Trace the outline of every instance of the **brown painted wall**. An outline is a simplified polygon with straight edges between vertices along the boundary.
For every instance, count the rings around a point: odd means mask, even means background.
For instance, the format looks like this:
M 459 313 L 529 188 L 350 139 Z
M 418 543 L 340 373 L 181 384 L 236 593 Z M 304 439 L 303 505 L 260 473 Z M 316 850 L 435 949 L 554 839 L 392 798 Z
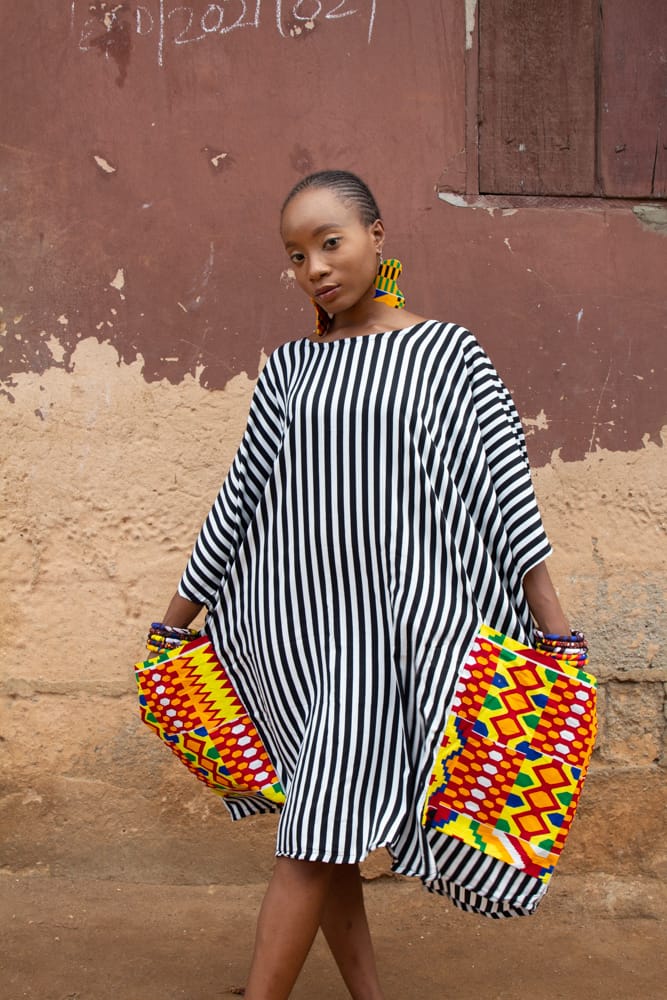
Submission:
M 571 617 L 591 634 L 594 668 L 602 677 L 602 729 L 596 764 L 564 865 L 573 873 L 595 869 L 617 878 L 657 878 L 665 869 L 659 800 L 665 736 L 665 369 L 666 222 L 660 208 L 637 204 L 472 202 L 480 207 L 464 207 L 470 159 L 471 69 L 477 5 L 469 0 L 272 2 L 209 4 L 151 0 L 138 4 L 6 0 L 0 72 L 0 193 L 3 217 L 0 281 L 0 341 L 3 493 L 1 646 L 4 864 L 10 869 L 107 878 L 254 881 L 269 870 L 273 821 L 229 825 L 215 799 L 198 787 L 137 722 L 130 669 L 148 621 L 162 612 L 198 527 L 242 433 L 250 392 L 262 359 L 279 341 L 308 332 L 311 309 L 293 286 L 277 233 L 278 206 L 289 187 L 308 170 L 338 165 L 360 171 L 376 190 L 389 231 L 388 249 L 404 259 L 409 304 L 417 311 L 467 324 L 476 332 L 510 386 L 524 417 L 547 528 L 557 549 L 552 569 Z

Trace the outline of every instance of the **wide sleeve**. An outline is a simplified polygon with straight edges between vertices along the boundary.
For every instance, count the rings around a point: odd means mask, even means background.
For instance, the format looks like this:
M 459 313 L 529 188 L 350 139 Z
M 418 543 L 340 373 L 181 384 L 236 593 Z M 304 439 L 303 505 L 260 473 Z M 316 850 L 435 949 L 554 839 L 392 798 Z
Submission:
M 252 397 L 246 429 L 234 459 L 220 490 L 202 526 L 178 588 L 179 594 L 192 602 L 206 605 L 210 610 L 215 603 L 219 589 L 227 574 L 263 493 L 281 445 L 285 423 L 285 404 L 280 375 L 280 367 L 272 355 L 261 372 Z
M 515 569 L 520 579 L 532 568 L 549 556 L 552 550 L 543 526 L 534 490 L 523 428 L 511 394 L 499 376 L 489 358 L 471 333 L 463 349 L 477 422 L 496 503 L 501 514 L 504 527 L 510 546 Z

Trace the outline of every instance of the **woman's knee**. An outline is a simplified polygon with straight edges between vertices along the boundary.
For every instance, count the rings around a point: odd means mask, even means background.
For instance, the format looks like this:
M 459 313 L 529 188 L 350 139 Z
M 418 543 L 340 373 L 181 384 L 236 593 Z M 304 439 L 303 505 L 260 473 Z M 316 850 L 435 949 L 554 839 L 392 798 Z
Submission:
M 307 884 L 328 883 L 334 877 L 336 868 L 341 867 L 332 863 L 303 860 L 280 856 L 275 859 L 274 877 L 297 883 Z

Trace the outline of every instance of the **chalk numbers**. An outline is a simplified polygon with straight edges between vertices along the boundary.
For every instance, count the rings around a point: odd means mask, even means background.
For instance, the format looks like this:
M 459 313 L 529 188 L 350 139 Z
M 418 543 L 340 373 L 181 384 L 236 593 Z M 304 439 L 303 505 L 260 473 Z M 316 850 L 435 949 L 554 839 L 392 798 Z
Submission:
M 360 12 L 351 6 L 350 0 L 340 0 L 340 2 L 333 2 L 326 5 L 318 0 L 296 0 L 291 9 L 291 15 L 296 21 L 300 21 L 313 25 L 318 18 L 322 17 L 327 20 L 335 20 L 345 17 L 358 14 Z M 279 0 L 276 4 L 278 29 L 284 34 L 282 23 L 282 4 Z M 369 42 L 372 30 L 375 12 L 375 3 L 371 3 L 371 21 L 369 27 Z
M 153 0 L 152 4 L 138 4 L 133 12 L 124 4 L 101 1 L 97 3 L 84 2 L 80 4 L 73 0 L 70 8 L 73 26 L 77 5 L 96 16 L 85 18 L 80 30 L 79 47 L 84 52 L 100 46 L 100 36 L 117 28 L 127 12 L 131 17 L 130 28 L 140 37 L 154 36 L 157 43 L 157 59 L 160 66 L 164 65 L 165 53 L 170 45 L 182 46 L 229 34 L 240 28 L 259 28 L 262 14 L 262 0 L 224 0 L 218 3 L 191 3 L 187 5 L 174 5 L 168 0 Z M 368 43 L 372 40 L 378 0 L 274 0 L 264 0 L 264 8 L 272 6 L 277 30 L 282 38 L 297 37 L 307 30 L 313 30 L 317 24 L 354 16 L 365 24 Z
M 191 6 L 179 6 L 171 9 L 165 13 L 166 21 L 174 24 L 173 42 L 177 45 L 183 45 L 203 40 L 210 35 L 223 35 L 242 27 L 258 27 L 261 4 L 261 0 L 257 0 L 253 3 L 248 3 L 244 0 L 225 0 L 220 4 L 208 4 L 202 14 Z

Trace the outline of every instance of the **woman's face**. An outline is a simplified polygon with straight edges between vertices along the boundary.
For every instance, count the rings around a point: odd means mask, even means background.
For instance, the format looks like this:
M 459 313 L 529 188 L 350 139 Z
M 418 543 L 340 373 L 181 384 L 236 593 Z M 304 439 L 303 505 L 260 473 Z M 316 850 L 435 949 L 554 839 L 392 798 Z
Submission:
M 331 315 L 337 315 L 352 308 L 364 299 L 373 297 L 378 255 L 384 241 L 384 227 L 379 219 L 367 227 L 362 223 L 357 207 L 327 188 L 310 188 L 295 196 L 285 208 L 281 223 L 281 234 L 299 286 Z

